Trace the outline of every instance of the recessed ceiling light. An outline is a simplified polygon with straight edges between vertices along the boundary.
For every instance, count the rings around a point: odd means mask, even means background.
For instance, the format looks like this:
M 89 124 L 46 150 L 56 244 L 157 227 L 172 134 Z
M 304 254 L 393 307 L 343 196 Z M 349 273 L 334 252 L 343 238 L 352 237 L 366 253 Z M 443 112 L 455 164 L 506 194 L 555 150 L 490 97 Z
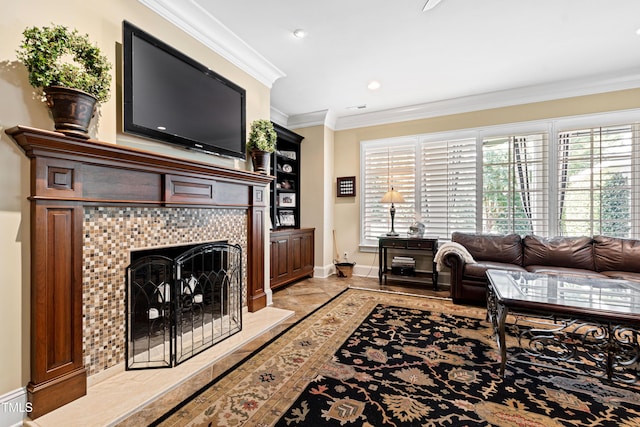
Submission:
M 368 107 L 364 104 L 360 105 L 346 107 L 347 110 L 358 110 L 365 109 Z
M 374 80 L 370 82 L 367 87 L 368 87 L 369 90 L 376 90 L 380 88 L 381 87 L 381 83 L 378 81 Z
M 166 127 L 164 126 L 157 126 L 157 129 L 162 131 L 166 130 Z
M 293 35 L 297 38 L 299 38 L 301 39 L 306 37 L 307 35 L 306 31 L 302 29 L 297 29 L 293 31 Z

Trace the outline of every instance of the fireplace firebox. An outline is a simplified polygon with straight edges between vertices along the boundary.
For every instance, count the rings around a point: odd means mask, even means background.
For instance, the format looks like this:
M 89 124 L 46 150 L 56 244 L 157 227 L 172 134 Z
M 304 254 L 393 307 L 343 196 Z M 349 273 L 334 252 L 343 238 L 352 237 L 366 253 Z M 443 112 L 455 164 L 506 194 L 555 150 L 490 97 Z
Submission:
M 126 349 L 126 370 L 174 367 L 242 330 L 242 250 L 240 246 L 222 242 L 212 242 L 189 247 L 174 247 L 132 252 L 132 262 L 126 269 L 127 304 L 126 323 L 127 344 Z

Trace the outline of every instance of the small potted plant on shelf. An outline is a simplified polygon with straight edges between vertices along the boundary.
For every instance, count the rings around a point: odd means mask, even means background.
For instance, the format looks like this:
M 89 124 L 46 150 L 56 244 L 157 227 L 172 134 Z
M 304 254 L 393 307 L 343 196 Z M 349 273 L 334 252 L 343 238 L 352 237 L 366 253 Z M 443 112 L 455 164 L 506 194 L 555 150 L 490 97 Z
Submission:
M 61 25 L 53 25 L 49 27 L 31 27 L 23 30 L 23 40 L 17 52 L 17 58 L 27 67 L 29 82 L 32 86 L 42 91 L 43 98 L 51 110 L 56 130 L 68 135 L 88 139 L 88 129 L 97 102 L 105 102 L 109 99 L 111 80 L 111 64 L 98 48 L 89 41 L 88 35 L 81 35 L 77 30 L 73 30 Z
M 275 151 L 276 147 L 277 135 L 271 121 L 264 119 L 259 119 L 252 122 L 249 137 L 247 143 L 247 148 L 251 155 L 254 170 L 265 174 L 269 172 L 271 154 Z

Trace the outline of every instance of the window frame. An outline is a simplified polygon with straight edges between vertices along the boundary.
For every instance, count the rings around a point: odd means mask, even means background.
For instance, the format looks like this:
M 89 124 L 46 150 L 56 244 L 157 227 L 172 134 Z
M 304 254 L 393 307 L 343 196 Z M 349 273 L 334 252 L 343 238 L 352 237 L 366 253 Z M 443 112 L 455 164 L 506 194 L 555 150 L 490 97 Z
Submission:
M 360 249 L 367 248 L 378 247 L 377 242 L 372 239 L 366 240 L 366 225 L 363 219 L 367 217 L 367 212 L 366 197 L 370 194 L 367 190 L 367 164 L 365 160 L 364 161 L 367 150 L 376 151 L 382 150 L 385 148 L 394 146 L 409 146 L 413 145 L 414 155 L 416 155 L 417 140 L 415 136 L 410 136 L 406 137 L 392 138 L 390 143 L 388 139 L 365 141 L 361 142 L 360 147 L 360 180 L 359 191 L 361 203 L 360 204 L 360 222 L 359 226 L 360 230 Z M 386 205 L 383 207 L 387 215 L 383 215 L 383 221 L 389 220 L 388 224 L 384 222 L 390 228 L 390 214 L 389 212 L 390 206 Z M 414 182 L 414 190 L 413 194 L 407 195 L 407 198 L 415 200 L 416 191 Z M 398 210 L 403 209 L 399 204 L 396 208 L 396 225 L 398 222 Z M 416 167 L 417 161 L 414 165 L 414 179 L 419 172 Z M 414 212 L 415 210 L 415 202 L 414 204 Z M 390 170 L 388 172 L 392 174 Z
M 506 234 L 517 232 L 516 228 L 521 228 L 526 219 L 517 217 L 518 207 L 522 207 L 521 213 L 525 213 L 526 209 L 523 201 L 523 194 L 527 194 L 530 216 L 529 221 L 530 229 L 527 234 L 548 234 L 549 196 L 549 175 L 553 173 L 552 166 L 549 162 L 549 134 L 545 132 L 528 132 L 524 133 L 513 133 L 482 138 L 482 158 L 477 162 L 484 180 L 485 172 L 488 166 L 496 170 L 506 170 L 507 184 L 502 186 L 501 190 L 487 191 L 484 181 L 481 189 L 482 199 L 480 200 L 481 222 L 476 228 L 486 233 L 493 232 L 485 229 L 487 222 L 506 223 L 509 229 L 501 232 Z M 502 209 L 498 213 L 506 213 L 506 217 L 486 218 L 485 213 L 485 204 L 487 192 L 496 196 L 502 193 L 506 195 L 505 199 L 508 204 L 507 209 Z M 491 152 L 491 146 L 506 145 L 506 157 L 500 162 L 487 162 L 486 154 Z M 518 176 L 524 172 L 528 175 L 538 175 L 542 177 L 542 181 L 533 180 L 530 191 L 524 193 Z M 531 152 L 529 161 L 519 163 L 517 151 L 519 143 L 525 149 L 524 154 L 527 158 L 527 152 Z M 516 169 L 519 164 L 522 169 Z M 533 215 L 534 211 L 540 215 Z
M 567 141 L 567 148 L 569 153 L 573 152 L 573 148 L 578 146 L 579 133 L 583 133 L 583 137 L 588 144 L 588 156 L 572 155 L 566 159 L 565 165 L 569 171 L 581 162 L 588 161 L 591 166 L 586 169 L 597 169 L 600 173 L 589 175 L 589 180 L 573 181 L 575 183 L 588 183 L 587 193 L 591 196 L 585 208 L 588 213 L 588 218 L 581 219 L 577 218 L 567 219 L 563 225 L 561 207 L 556 208 L 556 215 L 558 226 L 556 231 L 558 235 L 564 235 L 564 229 L 574 227 L 591 229 L 591 235 L 605 234 L 614 237 L 621 237 L 601 230 L 607 222 L 613 224 L 617 223 L 602 218 L 603 202 L 602 198 L 606 191 L 606 182 L 615 175 L 622 173 L 628 173 L 631 180 L 626 186 L 629 192 L 629 213 L 630 237 L 635 237 L 639 235 L 638 228 L 640 224 L 638 218 L 640 214 L 638 204 L 640 190 L 638 186 L 640 140 L 640 123 L 636 122 L 630 123 L 623 123 L 565 129 L 558 132 L 558 144 L 562 135 Z M 628 154 L 620 155 L 608 150 L 612 148 L 624 149 L 625 144 L 613 145 L 604 144 L 608 136 L 618 136 L 627 132 L 626 127 L 631 136 Z M 563 195 L 569 197 L 575 195 L 579 197 L 585 190 L 566 188 Z M 560 202 L 562 178 L 558 172 L 558 190 L 553 196 Z M 581 234 L 590 234 L 581 232 L 577 233 L 570 232 L 565 235 Z M 559 170 L 562 166 L 560 158 L 557 163 Z M 620 169 L 620 172 L 611 172 Z

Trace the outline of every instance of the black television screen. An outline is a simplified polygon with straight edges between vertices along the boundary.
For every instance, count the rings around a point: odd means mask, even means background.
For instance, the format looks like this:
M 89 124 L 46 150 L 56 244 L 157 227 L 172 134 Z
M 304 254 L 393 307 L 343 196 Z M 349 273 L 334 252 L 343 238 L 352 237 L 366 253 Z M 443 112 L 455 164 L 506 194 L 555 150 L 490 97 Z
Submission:
M 211 153 L 245 159 L 246 129 L 245 119 L 246 111 L 245 90 L 237 85 L 128 22 L 123 21 L 123 101 L 123 124 L 124 132 Z

